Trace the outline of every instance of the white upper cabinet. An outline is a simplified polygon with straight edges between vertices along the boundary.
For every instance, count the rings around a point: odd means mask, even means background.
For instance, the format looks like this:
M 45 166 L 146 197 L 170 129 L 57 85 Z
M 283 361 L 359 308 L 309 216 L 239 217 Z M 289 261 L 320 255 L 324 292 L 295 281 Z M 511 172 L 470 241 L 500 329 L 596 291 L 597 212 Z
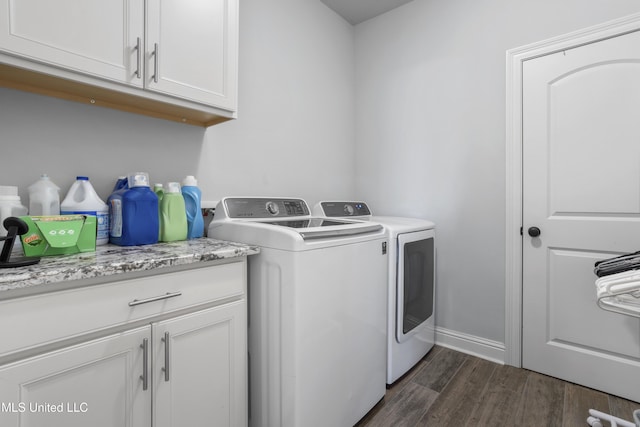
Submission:
M 228 109 L 235 109 L 236 101 L 237 58 L 238 44 L 236 23 L 238 11 L 237 0 L 193 0 L 186 2 L 182 0 L 147 0 L 147 27 L 146 48 L 148 55 L 146 84 L 148 89 Z
M 237 98 L 238 28 L 238 0 L 0 0 L 0 85 L 130 111 L 183 122 L 207 126 L 235 117 Z
M 137 72 L 142 66 L 142 55 L 139 62 L 137 49 L 139 39 L 142 46 L 144 31 L 144 0 L 105 1 L 101 0 L 2 0 L 0 11 L 0 48 L 7 53 L 30 60 L 87 74 L 98 77 L 143 87 L 143 79 L 137 77 Z

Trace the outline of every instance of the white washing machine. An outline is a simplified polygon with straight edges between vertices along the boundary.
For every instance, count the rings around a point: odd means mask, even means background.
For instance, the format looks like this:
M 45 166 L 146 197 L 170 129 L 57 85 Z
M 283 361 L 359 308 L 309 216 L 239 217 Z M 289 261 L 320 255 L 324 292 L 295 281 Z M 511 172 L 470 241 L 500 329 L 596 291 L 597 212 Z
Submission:
M 335 218 L 363 219 L 381 224 L 386 229 L 389 243 L 388 300 L 387 351 L 386 383 L 391 384 L 403 375 L 428 353 L 435 343 L 435 224 L 427 220 L 399 217 L 374 216 L 365 202 L 324 201 L 317 204 L 314 208 L 314 214 Z
M 250 425 L 254 427 L 350 427 L 357 423 L 385 395 L 386 349 L 386 308 L 387 302 L 386 279 L 388 265 L 387 236 L 382 226 L 372 222 L 312 217 L 305 200 L 292 198 L 226 198 L 219 201 L 207 236 L 261 246 L 260 254 L 249 256 L 248 300 L 249 306 L 249 353 Z

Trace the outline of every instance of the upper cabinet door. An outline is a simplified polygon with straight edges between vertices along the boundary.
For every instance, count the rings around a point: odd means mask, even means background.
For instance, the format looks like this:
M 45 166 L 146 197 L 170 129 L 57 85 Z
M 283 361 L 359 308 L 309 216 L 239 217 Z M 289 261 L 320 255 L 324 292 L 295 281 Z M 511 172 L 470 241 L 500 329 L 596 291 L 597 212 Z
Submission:
M 8 54 L 38 62 L 84 73 L 97 77 L 138 86 L 143 86 L 144 40 L 144 0 L 134 0 L 106 1 L 102 0 L 0 0 L 0 50 Z
M 147 89 L 232 111 L 236 110 L 237 84 L 238 20 L 238 0 L 148 0 L 147 5 L 147 35 L 146 39 L 147 61 L 147 71 L 145 85 Z

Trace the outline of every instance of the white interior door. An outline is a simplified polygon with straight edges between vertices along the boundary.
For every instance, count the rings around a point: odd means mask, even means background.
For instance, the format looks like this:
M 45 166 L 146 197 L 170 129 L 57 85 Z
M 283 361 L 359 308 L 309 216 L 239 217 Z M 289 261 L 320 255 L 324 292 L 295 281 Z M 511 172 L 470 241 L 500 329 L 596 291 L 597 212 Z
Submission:
M 596 304 L 594 262 L 622 253 L 640 250 L 640 32 L 634 32 L 525 61 L 523 65 L 523 333 L 523 367 L 614 394 L 640 402 L 640 319 L 603 311 Z M 538 227 L 542 233 L 537 237 L 530 237 L 529 227 Z

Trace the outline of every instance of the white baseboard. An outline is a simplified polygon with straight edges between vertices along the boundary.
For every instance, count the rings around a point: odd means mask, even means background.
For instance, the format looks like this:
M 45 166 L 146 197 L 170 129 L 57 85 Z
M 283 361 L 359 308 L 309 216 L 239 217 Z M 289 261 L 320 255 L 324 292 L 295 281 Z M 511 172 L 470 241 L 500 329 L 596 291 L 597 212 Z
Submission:
M 500 364 L 505 364 L 505 347 L 504 343 L 498 342 L 475 336 L 455 331 L 440 327 L 436 327 L 436 345 L 449 348 L 460 352 L 468 354 Z

